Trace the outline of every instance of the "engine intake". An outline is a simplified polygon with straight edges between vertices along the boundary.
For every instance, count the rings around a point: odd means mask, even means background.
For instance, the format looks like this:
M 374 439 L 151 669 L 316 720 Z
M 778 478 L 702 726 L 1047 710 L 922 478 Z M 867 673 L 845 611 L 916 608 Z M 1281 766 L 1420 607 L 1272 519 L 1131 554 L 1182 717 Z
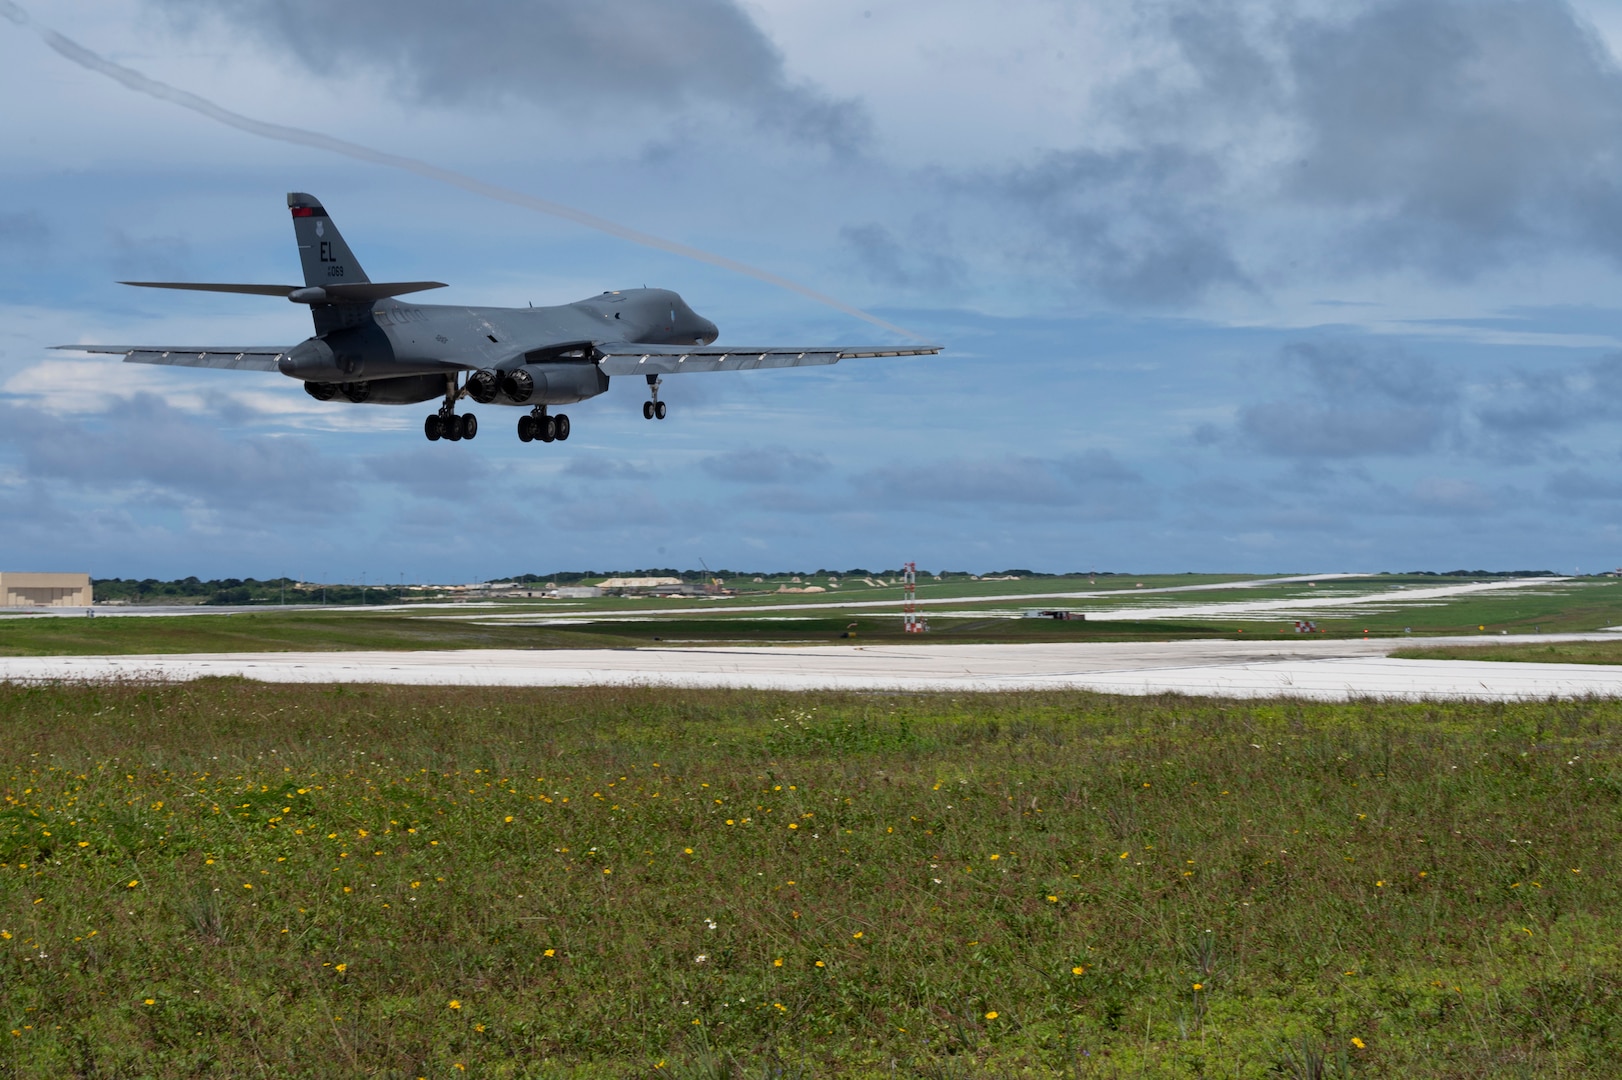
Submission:
M 486 369 L 473 372 L 467 379 L 466 387 L 468 395 L 477 403 L 488 404 L 494 400 L 501 388 L 501 379 L 496 372 Z
M 521 403 L 529 400 L 534 391 L 535 381 L 532 375 L 526 370 L 519 368 L 504 374 L 501 383 L 501 388 L 508 398 L 515 402 Z
M 304 389 L 311 397 L 321 401 L 330 401 L 338 394 L 338 388 L 336 384 L 324 382 L 304 382 Z

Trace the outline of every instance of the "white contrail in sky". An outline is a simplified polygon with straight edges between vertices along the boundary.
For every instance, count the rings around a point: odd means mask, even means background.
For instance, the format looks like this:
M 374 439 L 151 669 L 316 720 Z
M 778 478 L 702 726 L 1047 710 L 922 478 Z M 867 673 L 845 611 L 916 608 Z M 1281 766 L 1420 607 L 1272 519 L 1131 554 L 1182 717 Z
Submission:
M 636 230 L 590 213 L 484 181 L 407 156 L 398 155 L 320 133 L 254 119 L 222 107 L 198 95 L 151 78 L 109 60 L 34 20 L 27 12 L 9 0 L 0 0 L 0 14 L 39 36 L 51 49 L 78 65 L 108 77 L 130 89 L 191 110 L 223 124 L 265 138 L 315 148 L 359 160 L 407 171 L 478 195 L 570 221 L 635 243 L 733 271 L 788 290 L 903 336 L 923 340 L 919 335 L 793 280 L 727 257 Z

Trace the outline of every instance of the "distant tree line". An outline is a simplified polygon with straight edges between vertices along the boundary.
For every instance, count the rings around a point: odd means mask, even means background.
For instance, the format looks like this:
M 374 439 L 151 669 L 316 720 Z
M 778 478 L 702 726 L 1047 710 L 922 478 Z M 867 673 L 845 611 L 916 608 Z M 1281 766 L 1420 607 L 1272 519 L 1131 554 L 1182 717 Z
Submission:
M 286 577 L 265 580 L 228 578 L 205 580 L 191 576 L 169 581 L 154 579 L 91 579 L 95 602 L 122 601 L 133 604 L 190 604 L 224 606 L 241 606 L 265 604 L 322 602 L 337 605 L 385 602 L 400 599 L 401 591 L 395 587 L 302 584 Z

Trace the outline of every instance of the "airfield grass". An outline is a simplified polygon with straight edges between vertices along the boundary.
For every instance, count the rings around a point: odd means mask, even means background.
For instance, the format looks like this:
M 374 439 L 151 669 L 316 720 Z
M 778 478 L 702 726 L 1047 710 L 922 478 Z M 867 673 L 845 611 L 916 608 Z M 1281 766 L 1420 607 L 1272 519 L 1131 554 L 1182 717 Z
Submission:
M 585 621 L 539 625 L 490 623 L 425 614 L 296 611 L 209 615 L 82 618 L 59 617 L 17 617 L 0 619 L 0 655 L 109 655 L 353 650 L 622 648 L 654 645 L 763 644 L 916 644 L 919 637 L 902 632 L 899 613 L 846 615 L 841 613 L 791 619 L 666 617 L 617 621 Z M 1163 622 L 1069 622 L 1046 619 L 933 619 L 930 640 L 958 643 L 1143 640 L 1238 636 L 1236 628 Z
M 1447 704 L 1248 702 L 1062 694 L 945 697 L 628 689 L 535 690 L 288 686 L 212 680 L 170 685 L 0 686 L 0 1076 L 982 1077 L 1609 1076 L 1622 1050 L 1621 703 Z
M 1590 664 L 1622 664 L 1622 640 L 1612 641 L 1606 640 L 1517 645 L 1512 642 L 1484 645 L 1455 646 L 1403 649 L 1392 654 L 1395 658 Z

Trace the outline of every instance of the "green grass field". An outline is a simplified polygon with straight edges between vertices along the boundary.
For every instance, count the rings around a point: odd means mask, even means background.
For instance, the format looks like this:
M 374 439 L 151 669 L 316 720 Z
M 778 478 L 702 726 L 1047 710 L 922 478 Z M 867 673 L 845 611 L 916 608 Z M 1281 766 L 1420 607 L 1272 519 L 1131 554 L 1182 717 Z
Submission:
M 1517 645 L 1512 643 L 1406 649 L 1391 654 L 1399 658 L 1422 659 L 1482 660 L 1489 661 L 1593 664 L 1622 664 L 1622 640 L 1610 641 L 1588 641 Z
M 1622 1045 L 1622 895 L 1616 870 L 1622 825 L 1621 703 L 1354 705 L 1030 695 L 960 697 L 597 690 L 555 691 L 289 686 L 215 680 L 167 686 L 0 687 L 0 1011 L 0 1073 L 7 1076 L 996 1077 L 1614 1076 Z
M 386 608 L 264 608 L 232 614 L 83 618 L 14 615 L 0 616 L 0 655 L 116 654 L 384 649 L 632 647 L 651 644 L 835 644 L 848 642 L 893 644 L 1151 640 L 1197 637 L 1291 638 L 1296 617 L 1310 617 L 1330 636 L 1483 634 L 1493 638 L 1532 632 L 1587 631 L 1622 622 L 1622 580 L 1591 579 L 1417 601 L 1407 598 L 1412 591 L 1461 582 L 1414 575 L 1273 584 L 1154 596 L 1131 587 L 1139 580 L 1152 587 L 1210 583 L 1187 576 L 1099 580 L 1113 595 L 1081 600 L 1038 600 L 1025 597 L 1031 590 L 1091 590 L 1086 578 L 1035 579 L 1018 582 L 961 582 L 920 585 L 919 596 L 927 601 L 945 590 L 954 603 L 920 610 L 931 626 L 929 635 L 902 634 L 899 591 L 845 589 L 839 594 L 774 594 L 709 601 L 606 598 L 588 601 L 535 601 Z M 1158 619 L 1156 606 L 1266 601 L 1299 601 L 1327 606 L 1260 619 L 1206 615 Z M 1028 609 L 1119 610 L 1143 608 L 1144 618 L 1074 621 L 998 617 Z M 1333 599 L 1372 594 L 1377 602 L 1364 608 L 1336 608 Z M 886 603 L 878 608 L 823 606 L 877 601 Z M 1018 600 L 986 599 L 1014 592 Z

